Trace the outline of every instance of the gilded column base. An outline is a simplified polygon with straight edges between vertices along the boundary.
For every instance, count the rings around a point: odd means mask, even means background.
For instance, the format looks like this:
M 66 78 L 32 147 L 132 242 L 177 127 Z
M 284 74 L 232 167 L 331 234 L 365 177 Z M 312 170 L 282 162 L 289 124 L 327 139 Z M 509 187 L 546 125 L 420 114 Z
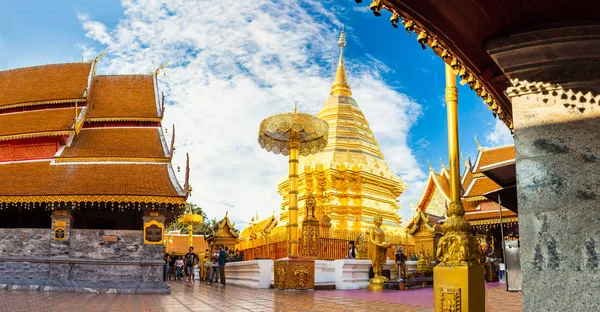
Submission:
M 303 258 L 283 258 L 275 261 L 274 268 L 274 287 L 280 290 L 310 290 L 314 289 L 314 279 L 315 265 L 314 260 Z
M 434 271 L 434 311 L 439 312 L 485 312 L 485 294 L 484 271 L 483 266 L 477 264 L 469 266 L 435 266 Z

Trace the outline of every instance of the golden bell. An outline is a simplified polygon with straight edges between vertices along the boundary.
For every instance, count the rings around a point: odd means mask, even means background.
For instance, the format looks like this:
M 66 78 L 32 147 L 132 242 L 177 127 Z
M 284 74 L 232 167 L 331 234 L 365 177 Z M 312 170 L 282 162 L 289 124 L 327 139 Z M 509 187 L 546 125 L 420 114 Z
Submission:
M 381 17 L 381 13 L 378 12 L 381 10 L 381 5 L 380 0 L 373 0 L 371 4 L 370 3 L 370 8 L 375 16 L 379 17 L 380 15 Z
M 443 50 L 443 51 L 440 56 L 442 59 L 446 59 L 450 57 L 450 55 L 447 50 Z
M 483 98 L 487 97 L 488 94 L 486 90 L 482 90 L 480 94 L 481 97 Z
M 439 48 L 439 44 L 437 40 L 438 39 L 434 39 L 431 44 L 430 47 L 431 45 L 431 47 L 434 51 L 438 49 Z
M 390 21 L 392 25 L 394 28 L 398 28 L 399 16 L 395 13 L 393 13 L 390 19 Z
M 414 25 L 413 21 L 409 20 L 407 20 L 404 27 L 407 32 L 408 36 L 410 36 L 412 31 L 414 31 Z
M 469 75 L 469 74 L 466 69 L 465 67 L 461 67 L 461 68 L 458 74 L 461 79 L 466 79 Z
M 417 40 L 420 44 L 422 49 L 425 50 L 426 48 L 426 43 L 428 42 L 428 38 L 427 34 L 425 30 L 422 30 L 419 34 Z
M 473 87 L 474 91 L 479 92 L 482 88 L 479 82 L 477 81 L 476 81 Z
M 450 66 L 451 66 L 453 70 L 459 70 L 461 66 L 460 65 L 459 61 L 455 58 L 453 58 L 450 64 Z

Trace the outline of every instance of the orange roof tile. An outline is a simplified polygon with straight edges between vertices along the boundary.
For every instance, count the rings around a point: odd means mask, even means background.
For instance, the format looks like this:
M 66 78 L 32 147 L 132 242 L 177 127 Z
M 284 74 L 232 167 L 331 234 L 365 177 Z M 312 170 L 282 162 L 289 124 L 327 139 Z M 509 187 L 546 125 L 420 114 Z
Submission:
M 161 128 L 90 128 L 83 129 L 75 137 L 70 146 L 65 148 L 60 157 L 78 158 L 89 157 L 96 158 L 100 157 L 133 158 L 166 158 L 159 132 Z
M 104 195 L 141 196 L 183 197 L 174 187 L 169 175 L 167 165 L 159 164 L 69 164 L 50 165 L 50 162 L 28 162 L 5 164 L 0 164 L 0 175 L 3 180 L 0 184 L 0 201 L 9 196 L 81 196 Z
M 501 188 L 500 186 L 490 179 L 486 177 L 482 178 L 476 178 L 473 183 L 473 186 L 467 191 L 463 197 L 466 198 L 478 196 L 482 196 L 484 194 Z
M 91 88 L 89 102 L 89 110 L 86 121 L 98 121 L 98 119 L 111 120 L 130 120 L 134 121 L 152 118 L 156 119 L 160 117 L 157 111 L 154 83 L 154 76 L 150 75 L 125 75 L 105 76 L 99 75 L 92 78 Z
M 72 63 L 45 65 L 0 71 L 0 109 L 9 107 L 33 105 L 47 103 L 66 102 L 66 100 L 80 99 L 84 98 L 84 92 L 87 87 L 88 79 L 91 69 L 91 63 L 87 62 L 85 63 Z
M 58 109 L 39 110 L 5 114 L 0 114 L 0 140 L 5 140 L 21 138 L 47 136 L 52 136 L 62 134 L 69 134 L 64 132 L 74 131 L 73 127 L 75 115 L 75 108 L 62 108 Z M 78 108 L 78 116 L 81 111 L 81 108 Z
M 508 160 L 515 158 L 515 152 L 514 147 L 512 144 L 511 146 L 497 147 L 499 148 L 484 149 L 481 153 L 481 157 L 478 163 L 478 168 L 477 166 L 476 172 L 480 172 L 480 168 L 488 165 Z
M 467 212 L 465 215 L 466 219 L 470 221 L 475 220 L 494 219 L 498 218 L 499 220 L 500 215 L 498 210 L 494 211 L 476 212 Z M 507 209 L 503 209 L 502 212 L 502 217 L 505 218 L 510 218 L 515 217 L 518 215 L 517 214 Z

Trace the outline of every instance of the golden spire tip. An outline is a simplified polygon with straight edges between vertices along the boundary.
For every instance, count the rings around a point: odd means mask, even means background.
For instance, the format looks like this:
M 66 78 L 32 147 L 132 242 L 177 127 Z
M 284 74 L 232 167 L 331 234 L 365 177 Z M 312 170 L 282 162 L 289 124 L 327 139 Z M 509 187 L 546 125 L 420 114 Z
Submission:
M 345 32 L 342 27 L 342 30 L 338 41 L 338 45 L 340 49 L 340 54 L 337 68 L 334 82 L 333 83 L 330 94 L 332 96 L 339 95 L 346 96 L 350 96 L 352 95 L 349 83 L 348 83 L 344 64 L 343 55 L 343 50 L 346 45 L 346 41 Z

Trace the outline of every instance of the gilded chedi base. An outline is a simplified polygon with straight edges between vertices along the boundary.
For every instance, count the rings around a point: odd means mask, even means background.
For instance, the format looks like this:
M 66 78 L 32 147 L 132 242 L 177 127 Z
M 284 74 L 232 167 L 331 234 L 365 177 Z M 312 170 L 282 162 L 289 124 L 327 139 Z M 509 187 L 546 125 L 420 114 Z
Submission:
M 283 258 L 275 261 L 274 268 L 274 288 L 281 290 L 310 290 L 314 289 L 314 279 L 315 265 L 314 260 L 303 258 Z
M 439 312 L 485 312 L 485 297 L 484 268 L 480 265 L 473 265 L 471 266 L 438 266 L 434 268 L 434 311 Z

